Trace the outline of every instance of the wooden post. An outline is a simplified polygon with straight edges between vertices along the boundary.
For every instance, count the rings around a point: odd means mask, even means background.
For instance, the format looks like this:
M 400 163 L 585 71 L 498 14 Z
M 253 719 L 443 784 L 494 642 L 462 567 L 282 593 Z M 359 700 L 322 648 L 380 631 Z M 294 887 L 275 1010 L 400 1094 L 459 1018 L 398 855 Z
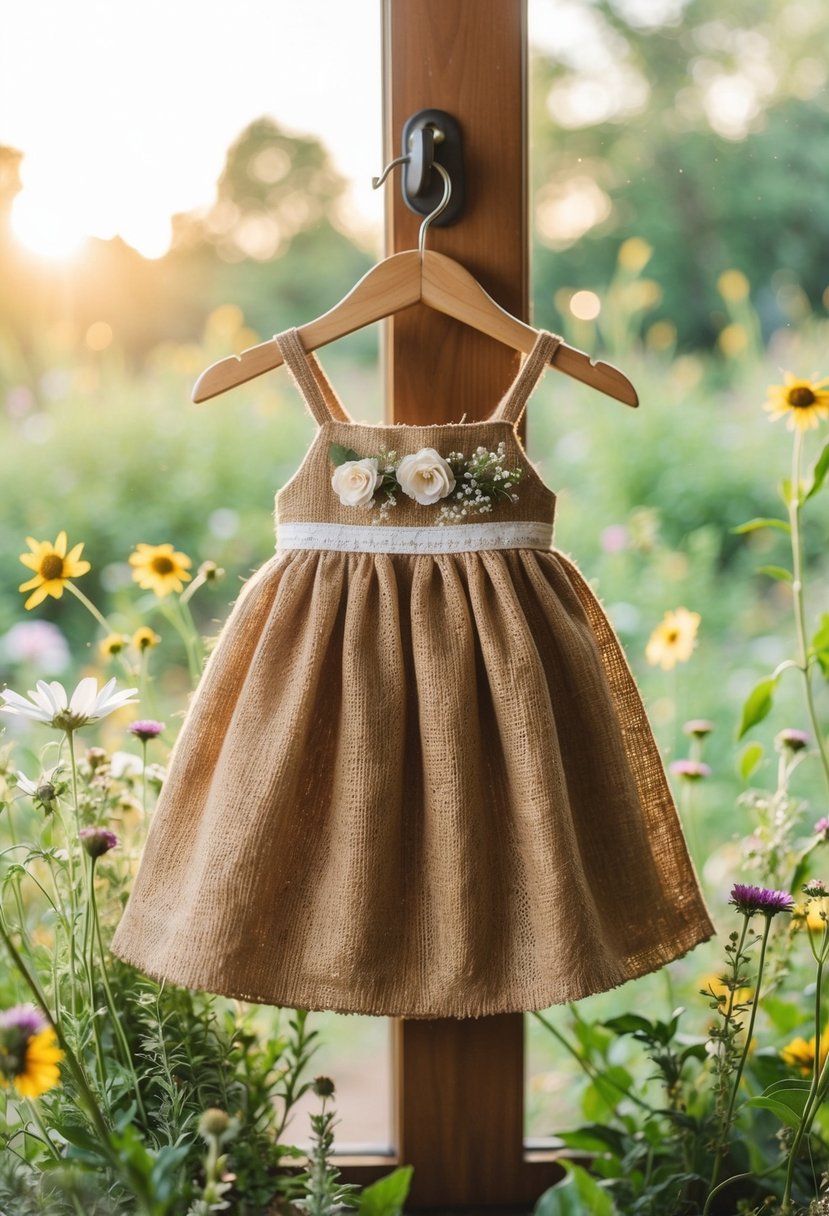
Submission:
M 466 209 L 457 226 L 429 230 L 428 246 L 459 260 L 506 309 L 525 319 L 528 313 L 526 0 L 383 0 L 385 160 L 399 154 L 403 122 L 417 110 L 431 106 L 448 111 L 461 123 L 464 141 Z M 414 1183 L 407 1211 L 462 1207 L 479 1210 L 530 1205 L 560 1174 L 560 1167 L 542 1153 L 532 1161 L 524 1151 L 524 1025 L 521 1013 L 467 1020 L 404 1020 L 394 1023 L 396 1152 L 398 1161 L 414 1165 Z M 518 369 L 518 353 L 420 305 L 394 317 L 388 328 L 386 356 L 389 421 L 419 424 L 486 417 Z M 415 247 L 420 219 L 405 207 L 396 174 L 387 187 L 387 253 Z

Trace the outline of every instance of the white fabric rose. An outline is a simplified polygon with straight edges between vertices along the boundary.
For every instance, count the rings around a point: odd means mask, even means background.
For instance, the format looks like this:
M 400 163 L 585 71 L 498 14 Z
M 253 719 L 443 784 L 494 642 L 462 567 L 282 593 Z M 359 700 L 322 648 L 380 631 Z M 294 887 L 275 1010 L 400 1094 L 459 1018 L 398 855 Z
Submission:
M 423 505 L 431 505 L 450 494 L 456 485 L 454 475 L 448 462 L 433 448 L 424 448 L 415 454 L 406 456 L 400 462 L 396 471 L 397 479 L 404 493 Z
M 336 468 L 331 479 L 332 486 L 343 505 L 356 507 L 361 506 L 367 507 L 371 503 L 380 478 L 377 458 L 371 457 L 358 460 L 346 461 Z

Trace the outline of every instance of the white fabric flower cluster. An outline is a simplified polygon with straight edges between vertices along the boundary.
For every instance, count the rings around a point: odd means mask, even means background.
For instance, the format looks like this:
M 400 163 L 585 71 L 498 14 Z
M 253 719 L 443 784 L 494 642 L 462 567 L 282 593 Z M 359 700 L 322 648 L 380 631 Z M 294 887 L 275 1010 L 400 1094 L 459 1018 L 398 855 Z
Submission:
M 331 457 L 336 466 L 330 483 L 343 506 L 371 509 L 379 504 L 379 522 L 383 522 L 396 502 L 396 491 L 400 491 L 421 505 L 430 506 L 449 500 L 449 504 L 441 506 L 437 520 L 438 524 L 459 522 L 470 515 L 490 513 L 496 498 L 515 502 L 514 485 L 520 480 L 523 470 L 506 468 L 506 446 L 502 441 L 493 453 L 479 446 L 469 459 L 459 452 L 450 452 L 447 459 L 430 447 L 398 459 L 396 452 L 381 452 L 377 456 L 361 457 L 351 449 L 336 445 L 331 445 Z

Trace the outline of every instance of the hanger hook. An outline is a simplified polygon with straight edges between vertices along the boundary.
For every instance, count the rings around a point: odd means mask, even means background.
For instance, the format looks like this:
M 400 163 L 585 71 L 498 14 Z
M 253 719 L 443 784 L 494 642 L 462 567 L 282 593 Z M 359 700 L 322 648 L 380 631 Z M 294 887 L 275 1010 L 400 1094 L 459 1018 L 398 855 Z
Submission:
M 418 239 L 418 250 L 421 260 L 425 251 L 426 234 L 430 225 L 444 212 L 450 201 L 452 192 L 452 185 L 450 175 L 442 164 L 435 160 L 430 167 L 439 173 L 443 180 L 444 186 L 442 198 L 434 210 L 425 217 L 420 225 Z M 395 167 L 409 162 L 412 157 L 408 154 L 403 154 L 390 161 L 379 176 L 372 177 L 371 181 L 373 189 L 378 189 L 385 181 L 388 176 Z M 435 130 L 435 141 L 440 142 L 443 138 L 443 132 Z
M 451 198 L 452 185 L 450 176 L 445 167 L 435 160 L 432 165 L 433 169 L 438 171 L 443 180 L 444 186 L 443 196 L 434 210 L 424 218 L 420 226 L 418 240 L 418 251 L 422 260 L 425 250 L 426 234 L 430 225 L 442 214 L 448 205 Z

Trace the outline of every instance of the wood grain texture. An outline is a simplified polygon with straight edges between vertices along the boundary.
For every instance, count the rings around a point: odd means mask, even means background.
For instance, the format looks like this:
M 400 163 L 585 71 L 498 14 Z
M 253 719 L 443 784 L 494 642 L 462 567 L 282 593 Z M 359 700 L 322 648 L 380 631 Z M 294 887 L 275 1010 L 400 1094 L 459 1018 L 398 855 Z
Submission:
M 402 125 L 411 114 L 425 107 L 443 108 L 458 119 L 463 129 L 467 208 L 456 226 L 430 230 L 427 246 L 454 258 L 470 271 L 498 303 L 522 320 L 528 315 L 528 255 L 526 141 L 526 0 L 383 0 L 386 161 L 398 154 Z M 486 1212 L 526 1209 L 562 1174 L 552 1155 L 524 1153 L 524 1018 L 520 1013 L 469 1020 L 402 1020 L 394 1023 L 395 1073 L 395 1145 L 399 1162 L 414 1165 L 414 1180 L 407 1212 L 446 1209 Z M 388 420 L 416 424 L 481 419 L 491 412 L 518 369 L 519 352 L 421 305 L 415 305 L 388 322 L 386 347 Z M 419 218 L 405 207 L 396 175 L 387 186 L 387 254 L 416 247 Z M 357 1181 L 370 1166 L 355 1164 L 343 1173 Z
M 463 131 L 467 207 L 457 225 L 429 230 L 427 246 L 459 260 L 499 304 L 523 320 L 528 314 L 527 176 L 526 169 L 526 0 L 384 0 L 384 109 L 386 159 L 399 154 L 402 125 L 417 110 L 428 107 L 442 108 L 457 118 Z M 388 418 L 419 424 L 458 420 L 465 410 L 468 419 L 483 418 L 497 402 L 518 368 L 518 353 L 461 324 L 417 305 L 389 322 L 386 347 Z M 420 218 L 405 207 L 396 173 L 387 181 L 387 253 L 416 247 Z

